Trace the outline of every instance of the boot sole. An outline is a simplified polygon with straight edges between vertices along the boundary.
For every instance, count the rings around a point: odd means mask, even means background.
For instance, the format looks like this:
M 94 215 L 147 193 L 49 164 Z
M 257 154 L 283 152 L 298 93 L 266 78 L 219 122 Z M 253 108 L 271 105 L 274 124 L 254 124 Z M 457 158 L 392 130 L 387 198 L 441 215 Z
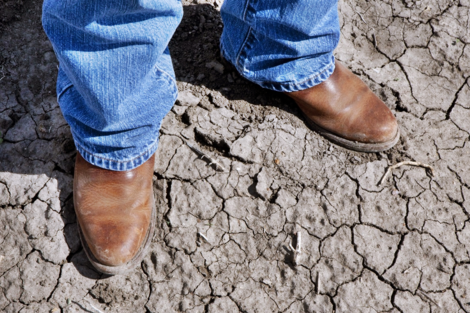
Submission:
M 318 125 L 309 118 L 301 111 L 304 118 L 308 126 L 315 131 L 333 143 L 345 148 L 356 151 L 361 152 L 370 152 L 368 153 L 381 152 L 387 150 L 393 147 L 399 141 L 400 135 L 399 129 L 397 129 L 397 132 L 394 138 L 388 141 L 379 143 L 365 143 L 346 139 L 339 136 L 325 129 Z
M 124 274 L 135 268 L 142 261 L 146 254 L 153 238 L 155 233 L 156 217 L 156 209 L 154 196 L 152 191 L 152 201 L 153 205 L 152 210 L 151 219 L 149 227 L 143 242 L 141 246 L 135 256 L 128 262 L 122 265 L 118 266 L 111 266 L 105 265 L 101 263 L 95 258 L 88 245 L 82 233 L 79 223 L 78 222 L 79 234 L 80 240 L 87 256 L 90 262 L 94 267 L 97 270 L 102 273 L 109 275 L 115 275 Z

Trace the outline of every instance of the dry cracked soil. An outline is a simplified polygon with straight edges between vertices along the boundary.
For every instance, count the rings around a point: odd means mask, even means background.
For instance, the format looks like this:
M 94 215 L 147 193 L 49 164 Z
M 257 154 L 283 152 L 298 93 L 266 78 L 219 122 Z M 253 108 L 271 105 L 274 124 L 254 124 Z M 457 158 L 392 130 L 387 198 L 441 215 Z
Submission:
M 219 55 L 218 41 L 223 27 L 219 12 L 222 0 L 184 1 L 184 18 L 171 43 L 180 96 L 163 123 L 155 167 L 154 186 L 158 210 L 158 230 L 148 254 L 139 268 L 124 276 L 106 277 L 96 272 L 88 262 L 79 241 L 72 199 L 72 180 L 75 149 L 69 129 L 62 116 L 56 100 L 55 83 L 58 63 L 40 24 L 41 0 L 0 1 L 0 296 L 0 312 L 269 312 L 470 312 L 470 84 L 470 0 L 344 0 L 339 3 L 342 37 L 335 55 L 365 81 L 391 108 L 399 120 L 402 137 L 396 147 L 384 153 L 360 154 L 334 146 L 306 126 L 294 103 L 284 95 L 264 90 L 241 78 Z M 434 175 L 424 168 L 406 165 L 396 168 L 383 184 L 378 183 L 389 166 L 408 159 L 433 166 Z M 220 163 L 221 171 L 190 149 L 186 141 Z M 301 253 L 292 252 L 299 240 L 297 234 L 301 233 Z

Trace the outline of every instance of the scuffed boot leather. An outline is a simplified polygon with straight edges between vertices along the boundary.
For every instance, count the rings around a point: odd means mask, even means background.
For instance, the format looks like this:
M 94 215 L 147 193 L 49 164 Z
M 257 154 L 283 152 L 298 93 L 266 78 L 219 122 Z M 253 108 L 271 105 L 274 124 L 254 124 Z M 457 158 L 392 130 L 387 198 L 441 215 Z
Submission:
M 302 111 L 309 125 L 316 131 L 331 141 L 346 148 L 363 152 L 377 152 L 386 150 L 394 146 L 399 141 L 399 132 L 397 122 L 391 111 L 367 86 L 362 80 L 337 61 L 334 72 L 327 80 L 316 86 L 305 90 L 285 93 L 294 100 Z
M 132 269 L 141 262 L 154 234 L 156 214 L 152 183 L 155 156 L 151 157 L 148 161 L 133 170 L 125 171 L 113 171 L 100 168 L 85 161 L 79 153 L 77 154 L 74 177 L 74 204 L 80 230 L 80 238 L 89 259 L 96 269 L 107 274 L 120 274 Z

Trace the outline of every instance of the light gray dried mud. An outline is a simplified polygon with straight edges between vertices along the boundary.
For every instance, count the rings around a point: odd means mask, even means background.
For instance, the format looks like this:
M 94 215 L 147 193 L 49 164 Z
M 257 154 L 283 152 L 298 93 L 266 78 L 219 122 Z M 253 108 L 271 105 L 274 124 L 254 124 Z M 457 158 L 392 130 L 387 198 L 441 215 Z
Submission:
M 287 96 L 263 89 L 244 80 L 231 65 L 221 59 L 218 46 L 223 25 L 220 16 L 221 0 L 184 0 L 184 17 L 170 44 L 179 92 L 175 106 L 164 120 L 154 170 L 154 188 L 157 210 L 157 231 L 143 263 L 126 275 L 108 277 L 95 271 L 87 259 L 77 234 L 78 228 L 73 208 L 72 184 L 75 154 L 73 139 L 56 100 L 55 83 L 58 62 L 40 25 L 41 0 L 1 2 L 0 48 L 0 311 L 5 312 L 226 312 L 302 312 L 470 312 L 470 214 L 470 82 L 470 0 L 378 1 L 340 1 L 341 39 L 334 56 L 359 75 L 392 110 L 400 125 L 401 139 L 394 149 L 381 153 L 361 154 L 335 146 L 308 128 L 295 105 Z M 388 167 L 406 159 L 432 165 L 434 176 L 424 168 L 405 165 L 394 170 L 382 184 L 378 184 Z M 225 168 L 219 170 L 186 145 L 191 144 Z M 298 243 L 301 236 L 300 255 L 291 251 Z

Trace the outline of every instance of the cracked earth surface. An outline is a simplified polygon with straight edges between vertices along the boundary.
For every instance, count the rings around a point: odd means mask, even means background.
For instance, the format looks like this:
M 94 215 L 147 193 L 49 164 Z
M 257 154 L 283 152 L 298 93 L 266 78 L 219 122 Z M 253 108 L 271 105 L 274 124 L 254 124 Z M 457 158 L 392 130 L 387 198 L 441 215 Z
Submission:
M 399 120 L 402 137 L 397 146 L 385 153 L 361 154 L 338 148 L 307 128 L 294 103 L 288 97 L 259 88 L 243 79 L 219 57 L 218 40 L 223 26 L 218 12 L 222 1 L 183 1 L 185 16 L 171 43 L 180 96 L 163 123 L 155 167 L 154 186 L 158 211 L 158 230 L 150 250 L 140 267 L 125 276 L 105 277 L 92 269 L 78 239 L 72 200 L 72 179 L 75 151 L 70 132 L 56 102 L 55 83 L 58 63 L 40 24 L 41 1 L 3 1 L 0 40 L 0 170 L 0 311 L 7 312 L 420 312 L 470 312 L 470 84 L 470 0 L 340 1 L 342 38 L 335 56 L 360 76 L 392 109 Z M 430 164 L 436 173 L 432 177 L 424 168 L 405 166 L 396 169 L 382 185 L 378 184 L 388 166 L 407 159 Z M 217 171 L 185 144 L 186 140 L 220 163 L 226 171 Z M 295 247 L 297 231 L 302 234 L 302 252 L 294 265 L 290 243 Z

